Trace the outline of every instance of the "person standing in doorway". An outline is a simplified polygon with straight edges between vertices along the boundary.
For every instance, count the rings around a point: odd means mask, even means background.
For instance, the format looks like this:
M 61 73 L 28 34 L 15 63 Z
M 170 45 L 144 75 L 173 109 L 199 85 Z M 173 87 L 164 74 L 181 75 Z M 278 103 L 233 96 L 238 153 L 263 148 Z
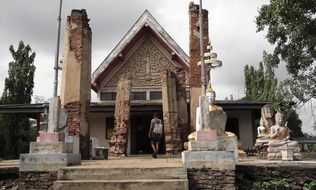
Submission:
M 153 151 L 152 157 L 155 158 L 157 158 L 157 154 L 159 151 L 159 146 L 161 142 L 162 137 L 162 133 L 163 129 L 162 120 L 160 119 L 159 118 L 157 113 L 154 113 L 154 117 L 151 121 L 149 132 L 148 136 L 151 142 L 151 144 Z

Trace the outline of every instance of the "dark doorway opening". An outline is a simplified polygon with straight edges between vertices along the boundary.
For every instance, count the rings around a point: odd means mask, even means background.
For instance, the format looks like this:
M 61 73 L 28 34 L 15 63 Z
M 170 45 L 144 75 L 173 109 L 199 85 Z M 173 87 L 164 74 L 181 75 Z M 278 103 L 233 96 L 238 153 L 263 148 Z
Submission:
M 238 118 L 228 118 L 227 121 L 225 129 L 225 131 L 228 131 L 234 133 L 238 138 L 239 140 L 239 123 Z
M 150 140 L 148 137 L 151 119 L 153 118 L 152 114 L 145 113 L 141 115 L 132 115 L 131 118 L 131 129 L 131 154 L 152 154 L 153 152 L 152 148 L 151 147 Z M 159 153 L 165 153 L 165 145 L 164 136 L 161 143 Z

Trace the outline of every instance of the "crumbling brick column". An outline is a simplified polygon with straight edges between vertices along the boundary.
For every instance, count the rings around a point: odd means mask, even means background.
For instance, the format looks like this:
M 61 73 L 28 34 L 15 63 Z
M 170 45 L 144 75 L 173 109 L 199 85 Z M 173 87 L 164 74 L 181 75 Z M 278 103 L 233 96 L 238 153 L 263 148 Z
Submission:
M 190 105 L 191 125 L 190 123 L 191 128 L 191 132 L 195 131 L 196 109 L 199 103 L 199 97 L 201 94 L 201 70 L 197 64 L 200 59 L 200 37 L 199 14 L 199 6 L 191 2 L 189 5 L 189 50 L 190 62 L 189 60 L 190 68 Z M 203 17 L 203 29 L 204 39 L 203 39 L 205 50 L 208 42 L 209 42 L 208 31 L 208 10 L 203 9 L 202 13 Z
M 90 137 L 88 119 L 90 102 L 91 80 L 91 30 L 88 23 L 89 20 L 85 10 L 72 10 L 71 15 L 67 17 L 64 44 L 64 56 L 62 68 L 61 93 L 60 96 L 62 105 L 68 113 L 67 126 L 69 129 L 69 135 L 78 136 L 80 139 L 80 152 L 83 158 L 88 159 L 89 157 L 89 143 Z
M 183 145 L 183 143 L 187 141 L 188 132 L 189 132 L 188 108 L 186 100 L 186 76 L 185 71 L 183 68 L 179 68 L 178 67 L 176 76 L 177 78 L 176 82 L 177 90 L 177 99 L 178 123 L 178 127 L 180 131 L 181 145 Z
M 179 129 L 178 124 L 178 116 L 177 97 L 176 88 L 177 90 L 176 83 L 176 77 L 174 73 L 172 73 L 166 69 L 165 68 L 162 72 L 162 91 L 163 111 L 164 133 L 165 137 L 166 147 L 166 154 L 176 154 L 180 153 L 182 149 L 181 138 L 181 129 Z
M 117 91 L 115 109 L 115 127 L 110 142 L 110 156 L 118 157 L 122 157 L 126 156 L 128 139 L 128 124 L 130 113 L 130 99 L 131 85 L 131 81 L 128 79 L 123 78 L 118 82 Z

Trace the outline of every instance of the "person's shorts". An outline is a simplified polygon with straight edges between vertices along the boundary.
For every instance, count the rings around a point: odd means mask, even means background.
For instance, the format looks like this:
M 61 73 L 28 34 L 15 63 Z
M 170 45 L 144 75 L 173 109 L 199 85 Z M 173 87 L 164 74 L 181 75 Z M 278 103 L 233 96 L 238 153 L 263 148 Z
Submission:
M 153 133 L 151 139 L 151 144 L 160 143 L 161 143 L 161 138 L 162 138 L 160 134 L 157 134 Z

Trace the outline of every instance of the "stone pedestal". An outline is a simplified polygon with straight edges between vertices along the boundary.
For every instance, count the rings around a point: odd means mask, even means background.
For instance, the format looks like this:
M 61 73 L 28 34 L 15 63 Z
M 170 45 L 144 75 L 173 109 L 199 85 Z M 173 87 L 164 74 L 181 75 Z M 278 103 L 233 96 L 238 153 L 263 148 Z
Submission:
M 268 156 L 267 154 L 268 160 L 288 160 L 286 161 L 295 160 L 302 160 L 302 154 L 300 150 L 300 148 L 297 142 L 296 141 L 292 141 L 292 142 L 288 144 L 284 144 L 288 142 L 282 141 L 279 143 L 284 143 L 283 145 L 275 146 L 277 145 L 269 144 L 267 151 L 268 151 Z
M 233 152 L 223 151 L 185 151 L 183 152 L 182 153 L 182 161 L 184 164 L 186 168 L 210 168 L 216 170 L 235 170 L 235 165 Z
M 226 151 L 225 143 L 225 137 L 221 136 L 216 138 L 215 140 L 197 140 L 188 142 L 188 151 L 182 152 L 182 162 L 188 171 L 188 176 L 190 189 L 235 189 L 234 182 L 235 184 L 235 160 L 234 151 Z M 226 142 L 232 147 L 230 141 Z M 220 178 L 217 176 L 221 176 Z
M 61 167 L 72 165 L 79 165 L 81 162 L 81 154 L 77 153 L 74 153 L 74 149 L 73 142 L 65 142 L 65 134 L 63 133 L 57 132 L 59 122 L 53 121 L 49 121 L 48 132 L 40 132 L 38 138 L 39 142 L 31 142 L 30 147 L 29 154 L 20 154 L 20 163 L 19 168 L 20 172 L 31 171 L 48 172 L 53 171 L 57 171 Z M 49 118 L 53 120 L 55 119 L 59 121 L 58 117 L 54 117 L 60 113 L 60 101 L 57 96 L 50 101 L 50 107 Z
M 203 95 L 200 99 L 200 106 L 202 109 L 201 114 L 203 114 L 204 121 L 204 126 L 201 131 L 196 131 L 196 140 L 188 142 L 188 151 L 182 152 L 182 162 L 188 171 L 188 176 L 190 185 L 190 189 L 209 189 L 208 186 L 211 189 L 235 189 L 234 182 L 235 184 L 235 162 L 238 158 L 237 137 L 228 137 L 225 133 L 225 126 L 227 117 L 225 111 L 209 111 L 205 105 L 208 105 L 207 99 Z M 222 176 L 219 178 L 216 176 Z
M 29 154 L 20 154 L 20 163 L 19 168 L 20 172 L 31 171 L 57 171 L 58 168 L 72 165 L 80 165 L 81 161 L 81 155 L 78 153 L 73 153 L 73 143 L 68 142 L 64 142 L 64 138 L 60 140 L 60 137 L 64 137 L 64 135 L 57 133 L 41 133 L 39 139 L 43 141 L 37 142 L 31 142 L 30 147 Z
M 207 130 L 203 131 L 196 131 L 195 140 L 200 141 L 213 141 L 215 140 L 216 142 L 217 138 L 217 134 L 216 130 Z
M 57 141 L 63 142 L 65 138 L 65 134 L 64 133 L 52 132 L 39 132 L 39 142 L 45 143 L 46 142 L 59 142 Z
M 81 161 L 81 156 L 80 154 L 68 153 L 54 153 L 44 154 L 40 153 L 36 154 L 32 153 L 34 154 L 20 154 L 20 161 L 19 170 L 20 172 L 31 171 L 57 171 L 59 168 L 74 165 L 80 165 Z
M 281 149 L 282 160 L 289 161 L 293 161 L 293 159 L 294 155 L 293 150 L 289 149 L 283 149 L 282 151 Z

